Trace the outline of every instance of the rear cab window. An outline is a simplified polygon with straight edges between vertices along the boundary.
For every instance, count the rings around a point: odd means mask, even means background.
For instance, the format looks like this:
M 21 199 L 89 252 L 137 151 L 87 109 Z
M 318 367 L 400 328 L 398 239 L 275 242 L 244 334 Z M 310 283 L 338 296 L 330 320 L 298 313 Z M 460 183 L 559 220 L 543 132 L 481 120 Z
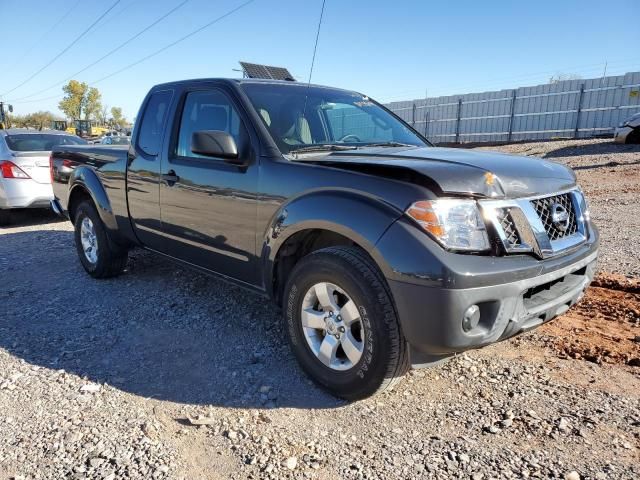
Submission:
M 173 92 L 170 90 L 163 90 L 151 94 L 144 111 L 140 125 L 140 133 L 138 134 L 137 145 L 145 154 L 152 156 L 157 156 L 160 152 L 164 131 L 166 121 Z

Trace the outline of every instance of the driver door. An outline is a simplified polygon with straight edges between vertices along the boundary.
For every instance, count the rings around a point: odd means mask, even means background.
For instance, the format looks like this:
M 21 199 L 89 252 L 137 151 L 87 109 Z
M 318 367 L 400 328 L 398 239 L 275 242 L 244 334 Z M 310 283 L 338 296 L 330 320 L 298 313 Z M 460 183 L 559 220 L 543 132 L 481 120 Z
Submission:
M 205 89 L 201 88 L 184 92 L 175 123 L 176 138 L 162 164 L 163 180 L 160 187 L 160 203 L 162 228 L 165 239 L 165 251 L 171 256 L 249 284 L 256 285 L 260 284 L 258 263 L 256 257 L 256 233 L 258 165 L 251 138 L 246 127 L 248 123 L 234 99 L 224 89 L 213 86 Z M 243 166 L 228 163 L 225 159 L 200 155 L 191 151 L 191 141 L 193 133 L 202 130 L 217 130 L 227 132 L 234 138 Z

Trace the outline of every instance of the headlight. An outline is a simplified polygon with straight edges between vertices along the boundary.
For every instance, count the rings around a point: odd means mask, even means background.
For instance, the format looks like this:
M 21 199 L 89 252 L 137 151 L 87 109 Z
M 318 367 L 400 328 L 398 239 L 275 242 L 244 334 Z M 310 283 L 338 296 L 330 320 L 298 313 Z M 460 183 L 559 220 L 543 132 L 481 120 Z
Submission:
M 483 251 L 488 250 L 490 246 L 484 222 L 476 203 L 474 200 L 451 199 L 440 199 L 428 201 L 417 201 L 407 209 L 406 214 L 414 220 L 428 233 L 445 248 L 460 251 Z

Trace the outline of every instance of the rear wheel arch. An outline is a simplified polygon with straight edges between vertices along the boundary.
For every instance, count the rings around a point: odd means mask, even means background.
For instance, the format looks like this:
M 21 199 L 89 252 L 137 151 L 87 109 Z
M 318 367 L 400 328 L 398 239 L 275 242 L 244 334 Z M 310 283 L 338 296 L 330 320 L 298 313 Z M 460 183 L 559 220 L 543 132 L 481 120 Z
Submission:
M 109 198 L 102 183 L 93 169 L 84 166 L 78 168 L 74 171 L 70 180 L 71 188 L 69 196 L 69 201 L 68 210 L 71 216 L 71 199 L 77 189 L 82 189 L 89 197 L 93 203 L 101 219 L 107 228 L 112 234 L 118 231 L 118 227 L 111 205 Z
M 82 203 L 87 202 L 91 204 L 95 210 L 105 229 L 108 241 L 114 250 L 128 250 L 132 245 L 121 237 L 117 223 L 107 199 L 105 205 L 105 200 L 97 199 L 93 191 L 83 182 L 76 182 L 71 189 L 67 206 L 70 222 L 75 225 L 76 221 L 78 208 Z
M 75 223 L 75 219 L 78 206 L 85 200 L 89 201 L 95 204 L 92 197 L 89 192 L 84 186 L 80 185 L 75 185 L 70 192 L 69 197 L 67 208 L 70 219 L 72 223 Z

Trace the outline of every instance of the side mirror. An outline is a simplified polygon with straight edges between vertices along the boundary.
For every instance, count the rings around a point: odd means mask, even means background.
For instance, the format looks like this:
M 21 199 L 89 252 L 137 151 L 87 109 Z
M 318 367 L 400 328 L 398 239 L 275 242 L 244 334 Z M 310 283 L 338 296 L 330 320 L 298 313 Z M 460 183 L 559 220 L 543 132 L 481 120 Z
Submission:
M 233 137 L 227 132 L 216 130 L 203 130 L 192 133 L 191 146 L 191 151 L 194 153 L 207 156 L 218 157 L 226 159 L 233 163 L 237 163 L 239 157 L 236 143 Z

